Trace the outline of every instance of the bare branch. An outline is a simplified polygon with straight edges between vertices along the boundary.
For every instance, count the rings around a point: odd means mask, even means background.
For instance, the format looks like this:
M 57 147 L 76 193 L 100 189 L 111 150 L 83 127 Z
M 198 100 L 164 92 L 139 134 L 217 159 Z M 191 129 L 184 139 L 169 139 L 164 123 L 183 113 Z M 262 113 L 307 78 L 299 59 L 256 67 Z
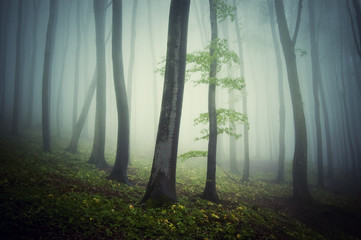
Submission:
M 302 6 L 302 1 L 304 0 L 299 0 L 298 9 L 297 18 L 295 30 L 292 40 L 293 47 L 294 45 L 295 47 L 296 39 L 297 41 L 297 37 L 299 30 L 300 22 L 301 18 Z

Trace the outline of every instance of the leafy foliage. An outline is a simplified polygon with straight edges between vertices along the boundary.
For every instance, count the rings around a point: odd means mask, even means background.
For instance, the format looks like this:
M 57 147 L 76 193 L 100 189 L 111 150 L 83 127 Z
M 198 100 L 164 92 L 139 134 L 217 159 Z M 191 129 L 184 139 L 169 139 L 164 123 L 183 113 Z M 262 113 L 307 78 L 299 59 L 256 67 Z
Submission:
M 229 17 L 232 23 L 235 19 L 235 11 L 237 11 L 237 8 L 231 5 L 228 0 L 216 0 L 217 10 L 217 17 L 220 23 L 227 19 L 227 17 Z
M 237 138 L 241 137 L 241 133 L 237 132 L 237 128 L 236 126 L 240 125 L 242 123 L 246 124 L 248 127 L 248 119 L 246 115 L 238 112 L 232 109 L 229 109 L 221 108 L 216 110 L 217 122 L 217 132 L 218 134 L 222 134 L 224 133 L 234 137 Z M 209 120 L 209 114 L 207 113 L 201 113 L 199 117 L 195 119 L 194 120 L 194 125 L 198 125 L 201 124 L 205 125 L 208 124 Z M 207 139 L 209 138 L 209 130 L 207 126 L 206 128 L 202 129 L 201 132 L 202 136 L 198 138 L 194 140 Z
M 182 161 L 184 161 L 190 158 L 205 157 L 207 157 L 207 153 L 209 152 L 205 151 L 190 151 L 185 153 L 184 153 L 178 156 L 178 160 L 179 159 Z

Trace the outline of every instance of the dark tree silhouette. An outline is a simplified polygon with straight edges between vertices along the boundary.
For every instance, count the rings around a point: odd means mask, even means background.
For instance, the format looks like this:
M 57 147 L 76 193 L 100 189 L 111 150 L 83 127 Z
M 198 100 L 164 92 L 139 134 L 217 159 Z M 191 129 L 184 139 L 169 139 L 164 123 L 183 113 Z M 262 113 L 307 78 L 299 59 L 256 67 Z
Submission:
M 109 178 L 129 185 L 127 173 L 129 158 L 129 113 L 124 74 L 122 46 L 122 0 L 113 0 L 112 5 L 113 10 L 112 29 L 112 53 L 114 81 L 114 85 L 116 98 L 118 118 L 118 124 L 117 147 L 115 163 Z
M 13 135 L 18 135 L 19 114 L 20 106 L 19 108 L 20 92 L 21 70 L 21 61 L 20 56 L 21 51 L 22 27 L 22 18 L 23 0 L 19 0 L 18 5 L 17 27 L 16 42 L 16 50 L 15 81 L 14 85 L 13 106 L 13 112 L 12 127 L 11 131 Z
M 293 113 L 295 133 L 295 147 L 293 159 L 293 195 L 296 200 L 305 201 L 311 199 L 307 183 L 307 135 L 305 118 L 302 99 L 297 67 L 295 51 L 295 45 L 299 29 L 302 7 L 302 0 L 299 1 L 296 25 L 292 39 L 291 39 L 288 28 L 285 14 L 283 0 L 275 0 L 275 6 L 279 32 L 284 58 L 286 63 L 287 73 L 291 96 L 291 100 L 293 109 Z
M 177 200 L 175 183 L 176 177 L 176 169 L 178 146 L 179 132 L 183 98 L 185 75 L 186 60 L 187 38 L 189 10 L 190 0 L 172 0 L 170 6 L 167 50 L 164 83 L 161 111 L 151 174 L 147 187 L 146 192 L 141 202 L 145 203 L 151 207 L 161 206 Z

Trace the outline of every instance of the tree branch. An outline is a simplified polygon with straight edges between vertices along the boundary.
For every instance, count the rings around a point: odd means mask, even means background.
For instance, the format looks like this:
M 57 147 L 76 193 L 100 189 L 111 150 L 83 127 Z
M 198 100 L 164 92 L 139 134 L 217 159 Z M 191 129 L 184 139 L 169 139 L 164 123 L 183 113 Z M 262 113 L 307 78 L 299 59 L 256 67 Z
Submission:
M 292 43 L 294 47 L 297 39 L 297 37 L 299 30 L 300 22 L 301 18 L 302 6 L 302 1 L 304 0 L 299 0 L 298 8 L 297 19 L 296 24 L 295 31 L 293 35 L 292 42 Z
M 354 40 L 357 51 L 360 57 L 361 57 L 361 50 L 360 46 L 361 44 L 358 43 L 357 36 L 355 28 L 355 24 L 352 14 L 351 9 L 349 3 L 350 5 L 350 1 L 348 0 L 346 6 L 347 4 L 347 7 L 351 23 L 351 24 L 353 35 Z M 361 39 L 360 40 L 361 42 Z

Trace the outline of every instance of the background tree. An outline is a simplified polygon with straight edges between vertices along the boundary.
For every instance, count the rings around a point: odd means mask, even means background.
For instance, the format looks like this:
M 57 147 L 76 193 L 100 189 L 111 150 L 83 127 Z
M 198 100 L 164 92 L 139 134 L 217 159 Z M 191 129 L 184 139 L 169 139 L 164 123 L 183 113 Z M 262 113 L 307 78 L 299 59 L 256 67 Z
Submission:
M 105 160 L 104 154 L 105 148 L 106 106 L 106 68 L 105 45 L 105 34 L 106 12 L 106 8 L 107 0 L 94 0 L 93 4 L 95 20 L 96 44 L 96 63 L 97 75 L 96 79 L 97 83 L 96 90 L 96 103 L 95 126 L 95 130 L 92 151 L 90 158 L 88 162 L 95 165 L 99 168 L 105 168 L 108 166 Z
M 146 192 L 141 202 L 153 207 L 163 205 L 177 200 L 175 183 L 176 177 L 176 169 L 178 146 L 179 131 L 182 108 L 183 97 L 185 76 L 188 23 L 190 0 L 172 0 L 170 7 L 168 29 L 168 37 L 166 63 L 163 94 L 160 118 L 151 174 L 146 190 Z
M 284 91 L 283 82 L 283 67 L 281 57 L 281 53 L 278 40 L 276 34 L 275 20 L 274 11 L 274 5 L 272 0 L 267 0 L 269 13 L 271 30 L 273 43 L 275 51 L 277 68 L 278 81 L 279 101 L 280 106 L 279 109 L 280 128 L 279 133 L 279 149 L 278 164 L 277 177 L 276 181 L 281 184 L 284 180 L 284 172 L 285 150 L 285 114 L 286 116 L 285 109 Z
M 15 76 L 15 81 L 13 99 L 13 112 L 12 127 L 11 131 L 13 135 L 18 135 L 19 116 L 20 106 L 20 95 L 21 73 L 22 69 L 21 64 L 21 48 L 22 32 L 23 32 L 22 28 L 23 4 L 23 0 L 19 0 L 18 5 L 17 18 L 16 51 L 16 55 Z
M 306 200 L 310 199 L 310 196 L 307 183 L 307 136 L 306 125 L 301 92 L 298 75 L 295 51 L 295 46 L 299 29 L 302 7 L 302 0 L 299 0 L 297 17 L 295 30 L 292 39 L 291 39 L 288 28 L 285 14 L 283 0 L 275 0 L 275 6 L 279 32 L 281 42 L 285 61 L 286 63 L 287 73 L 291 96 L 291 100 L 293 109 L 293 113 L 295 133 L 295 147 L 293 159 L 293 195 L 296 200 Z
M 317 185 L 322 188 L 324 187 L 324 181 L 323 160 L 322 135 L 321 132 L 320 108 L 319 95 L 319 87 L 321 79 L 321 73 L 319 55 L 318 40 L 318 36 L 316 32 L 316 25 L 315 16 L 314 1 L 312 0 L 308 0 L 309 13 L 309 17 L 310 23 L 309 27 L 310 31 L 311 58 L 312 68 L 313 92 L 315 111 L 316 136 L 317 148 Z
M 114 166 L 110 175 L 110 179 L 116 180 L 122 183 L 129 184 L 127 173 L 129 158 L 129 111 L 127 97 L 127 93 L 125 83 L 123 62 L 122 43 L 122 0 L 113 0 L 112 4 L 113 10 L 112 29 L 112 53 L 114 81 L 114 85 L 116 98 L 118 117 L 118 126 L 117 145 L 116 156 Z
M 50 139 L 50 98 L 51 94 L 50 89 L 53 59 L 56 28 L 56 24 L 58 11 L 58 0 L 51 0 L 50 5 L 48 26 L 47 27 L 46 44 L 44 58 L 43 78 L 42 85 L 42 125 L 43 147 L 43 152 L 51 152 Z

